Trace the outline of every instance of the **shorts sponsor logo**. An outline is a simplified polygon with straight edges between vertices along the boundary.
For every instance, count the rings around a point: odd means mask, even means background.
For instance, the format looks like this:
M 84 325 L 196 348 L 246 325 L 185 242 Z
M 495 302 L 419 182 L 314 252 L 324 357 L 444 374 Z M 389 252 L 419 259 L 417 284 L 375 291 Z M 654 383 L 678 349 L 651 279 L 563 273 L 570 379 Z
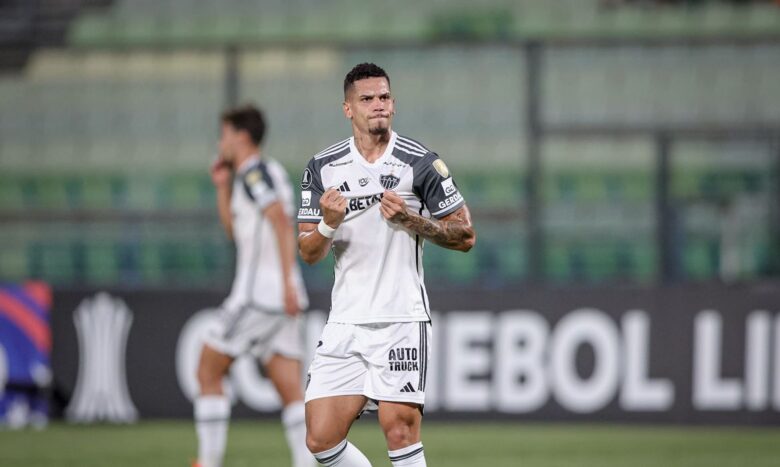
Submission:
M 457 191 L 456 187 L 454 185 L 452 178 L 449 178 L 440 183 L 442 187 L 444 191 L 444 192 L 447 196 L 451 195 Z
M 390 350 L 388 356 L 388 360 L 390 371 L 419 371 L 418 350 L 417 348 L 409 347 L 398 347 Z
M 302 207 L 306 207 L 310 206 L 311 202 L 311 191 L 303 191 L 302 194 Z

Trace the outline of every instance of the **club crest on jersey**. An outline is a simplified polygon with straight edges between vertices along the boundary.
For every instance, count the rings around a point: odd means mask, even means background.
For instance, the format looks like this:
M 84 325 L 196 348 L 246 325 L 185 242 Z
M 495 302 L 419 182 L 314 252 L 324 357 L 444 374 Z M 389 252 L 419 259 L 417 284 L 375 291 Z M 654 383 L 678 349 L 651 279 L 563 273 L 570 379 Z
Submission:
M 310 188 L 310 187 L 312 183 L 312 174 L 309 168 L 306 168 L 302 176 L 301 183 L 301 188 L 305 190 L 306 189 Z
M 380 182 L 383 187 L 388 190 L 392 190 L 398 186 L 400 182 L 400 178 L 397 177 L 391 174 L 385 175 L 380 176 Z

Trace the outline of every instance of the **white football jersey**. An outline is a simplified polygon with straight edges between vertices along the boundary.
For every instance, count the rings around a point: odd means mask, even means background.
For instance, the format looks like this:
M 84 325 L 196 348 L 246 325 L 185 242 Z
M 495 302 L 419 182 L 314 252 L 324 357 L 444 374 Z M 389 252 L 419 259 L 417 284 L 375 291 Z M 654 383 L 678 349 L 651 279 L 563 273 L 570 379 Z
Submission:
M 304 172 L 301 183 L 302 192 L 298 223 L 318 223 L 322 218 L 319 204 L 320 198 L 326 189 L 336 187 L 348 201 L 347 213 L 344 221 L 335 232 L 332 247 L 335 258 L 335 276 L 329 322 L 357 324 L 385 322 L 430 321 L 430 313 L 423 272 L 423 239 L 416 234 L 386 220 L 378 208 L 384 190 L 393 190 L 406 201 L 408 208 L 426 217 L 441 218 L 462 207 L 465 203 L 444 162 L 418 142 L 393 132 L 385 153 L 373 163 L 367 162 L 356 149 L 353 137 L 328 148 L 313 157 Z
M 253 157 L 242 165 L 234 177 L 231 205 L 233 232 L 236 249 L 236 273 L 230 294 L 222 305 L 231 310 L 247 307 L 267 311 L 284 313 L 284 288 L 279 246 L 272 224 L 264 215 L 264 210 L 273 202 L 280 201 L 286 214 L 292 219 L 294 212 L 294 193 L 284 168 L 277 162 L 271 159 Z M 297 262 L 293 266 L 293 273 L 298 286 L 299 304 L 305 309 L 308 305 L 308 299 Z

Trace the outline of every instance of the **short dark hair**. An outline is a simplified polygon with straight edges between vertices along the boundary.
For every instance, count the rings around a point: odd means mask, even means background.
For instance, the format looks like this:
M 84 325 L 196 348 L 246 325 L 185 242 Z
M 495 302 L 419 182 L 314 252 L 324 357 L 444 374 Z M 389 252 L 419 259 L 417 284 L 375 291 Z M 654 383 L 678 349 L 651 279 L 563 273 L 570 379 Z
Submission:
M 266 123 L 262 111 L 252 104 L 248 104 L 242 106 L 226 110 L 221 114 L 221 121 L 230 125 L 235 129 L 239 131 L 247 131 L 254 144 L 259 146 L 262 142 L 266 131 Z
M 350 88 L 353 86 L 354 82 L 359 80 L 376 77 L 384 77 L 390 84 L 390 80 L 385 70 L 373 63 L 360 63 L 351 69 L 344 78 L 344 92 L 345 96 Z

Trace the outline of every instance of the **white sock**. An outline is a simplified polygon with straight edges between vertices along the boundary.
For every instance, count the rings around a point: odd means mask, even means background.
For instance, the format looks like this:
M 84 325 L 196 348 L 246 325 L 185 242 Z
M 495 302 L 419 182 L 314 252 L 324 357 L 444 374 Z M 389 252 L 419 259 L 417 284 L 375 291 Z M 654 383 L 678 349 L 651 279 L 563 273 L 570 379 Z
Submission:
M 316 463 L 314 458 L 307 448 L 306 443 L 305 408 L 303 401 L 296 401 L 283 408 L 281 416 L 285 431 L 286 438 L 291 452 L 293 463 L 293 467 L 314 467 Z
M 194 412 L 198 442 L 198 462 L 201 467 L 221 467 L 226 446 L 228 426 L 231 408 L 229 399 L 225 396 L 210 395 L 197 397 L 194 406 Z
M 427 467 L 422 442 L 417 443 L 397 450 L 389 451 L 388 452 L 393 467 Z
M 371 467 L 371 464 L 363 453 L 345 439 L 333 448 L 319 453 L 313 453 L 319 463 L 327 467 L 335 466 L 342 467 Z

